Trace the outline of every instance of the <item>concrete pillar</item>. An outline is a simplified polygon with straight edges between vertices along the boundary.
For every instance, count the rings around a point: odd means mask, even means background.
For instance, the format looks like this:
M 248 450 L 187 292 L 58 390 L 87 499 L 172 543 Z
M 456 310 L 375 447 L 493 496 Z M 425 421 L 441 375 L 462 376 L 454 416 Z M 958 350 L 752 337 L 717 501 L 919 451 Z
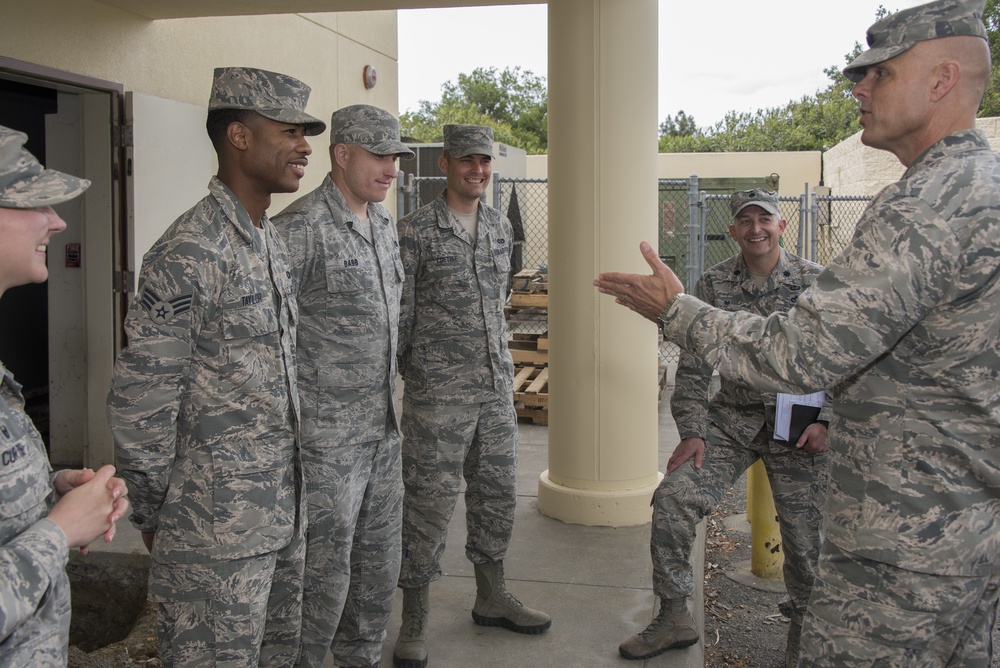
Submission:
M 649 522 L 651 495 L 662 475 L 658 471 L 657 360 L 658 333 L 654 325 L 598 294 L 591 280 L 604 269 L 649 272 L 637 249 L 641 239 L 657 243 L 657 0 L 549 0 L 549 326 L 550 342 L 549 469 L 540 475 L 538 502 L 540 512 L 563 521 L 590 525 L 623 526 Z

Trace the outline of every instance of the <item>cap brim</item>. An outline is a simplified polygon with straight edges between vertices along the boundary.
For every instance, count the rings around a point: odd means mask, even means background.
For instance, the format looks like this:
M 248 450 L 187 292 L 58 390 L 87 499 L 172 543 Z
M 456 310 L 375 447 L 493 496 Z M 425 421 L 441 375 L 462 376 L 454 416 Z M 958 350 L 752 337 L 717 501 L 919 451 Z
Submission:
M 494 159 L 496 158 L 491 148 L 488 150 L 483 150 L 483 147 L 473 147 L 457 151 L 453 150 L 448 151 L 449 155 L 455 158 L 461 158 L 473 155 L 484 155 Z
M 303 112 L 293 109 L 252 109 L 266 118 L 280 122 L 295 125 L 300 125 L 304 126 L 306 136 L 312 136 L 322 134 L 326 129 L 326 123 L 319 119 Z
M 76 177 L 53 170 L 45 170 L 35 177 L 21 181 L 14 185 L 0 192 L 0 207 L 11 208 L 30 208 L 57 205 L 73 199 L 83 193 L 91 184 L 89 180 Z
M 757 206 L 772 215 L 780 216 L 780 209 L 777 207 L 769 203 L 758 200 L 751 200 L 740 206 L 736 211 L 731 214 L 731 218 L 735 219 L 743 210 L 750 206 Z
M 844 76 L 856 83 L 861 81 L 864 77 L 866 68 L 873 65 L 892 59 L 912 48 L 913 43 L 879 47 L 870 49 L 864 52 L 848 65 L 843 71 Z
M 415 153 L 402 142 L 388 140 L 369 146 L 365 145 L 364 148 L 373 154 L 382 156 L 389 155 L 394 155 L 403 157 L 407 159 L 415 157 Z

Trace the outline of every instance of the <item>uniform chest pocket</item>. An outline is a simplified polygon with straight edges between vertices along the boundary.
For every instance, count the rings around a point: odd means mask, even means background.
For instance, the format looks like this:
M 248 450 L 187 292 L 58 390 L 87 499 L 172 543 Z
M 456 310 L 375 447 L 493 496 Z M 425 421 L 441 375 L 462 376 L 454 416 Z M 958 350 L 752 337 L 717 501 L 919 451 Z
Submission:
M 279 327 L 278 317 L 271 303 L 262 301 L 252 306 L 228 305 L 223 309 L 223 324 L 224 336 L 226 340 L 258 338 L 278 331 Z
M 509 248 L 505 246 L 501 247 L 497 247 L 493 249 L 493 261 L 497 272 L 506 279 L 506 275 L 510 272 L 510 263 Z
M 741 310 L 742 299 L 738 299 L 734 294 L 723 292 L 716 292 L 714 302 L 715 307 L 728 311 L 736 311 Z
M 343 260 L 339 266 L 334 262 L 328 262 L 326 270 L 327 290 L 333 294 L 341 294 L 373 291 L 377 284 L 373 266 L 356 265 L 342 266 L 351 260 Z
M 783 286 L 779 289 L 778 296 L 778 302 L 777 307 L 787 312 L 789 310 L 794 306 L 798 298 L 802 292 L 799 286 Z

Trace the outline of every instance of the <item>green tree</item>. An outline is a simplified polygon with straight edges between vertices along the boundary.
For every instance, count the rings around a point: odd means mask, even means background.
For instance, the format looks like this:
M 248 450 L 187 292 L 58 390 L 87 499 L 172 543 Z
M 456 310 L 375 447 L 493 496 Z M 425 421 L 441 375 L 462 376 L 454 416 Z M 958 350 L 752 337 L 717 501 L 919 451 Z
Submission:
M 761 109 L 751 112 L 731 111 L 713 127 L 699 128 L 694 118 L 681 110 L 674 116 L 668 116 L 659 126 L 659 151 L 665 153 L 692 152 L 771 151 L 827 150 L 860 130 L 858 104 L 851 95 L 852 82 L 842 74 L 842 66 L 832 66 L 824 71 L 829 80 L 826 88 L 780 107 Z M 418 111 L 403 113 L 400 120 L 403 134 L 419 141 L 437 142 L 442 140 L 441 127 L 452 122 L 493 126 L 495 139 L 523 149 L 530 154 L 547 153 L 547 90 L 545 80 L 517 66 L 499 71 L 495 68 L 478 68 L 443 86 L 440 102 L 420 101 Z M 1000 116 L 1000 0 L 987 0 L 984 15 L 991 52 L 993 68 L 979 113 L 981 117 Z M 858 43 L 845 57 L 845 65 L 858 56 L 864 49 Z M 876 21 L 890 13 L 881 4 L 876 11 Z
M 665 153 L 688 152 L 722 152 L 826 150 L 860 130 L 858 105 L 850 93 L 852 84 L 842 73 L 840 67 L 830 67 L 824 71 L 830 81 L 825 89 L 782 106 L 749 112 L 729 111 L 722 120 L 710 128 L 699 129 L 682 110 L 676 119 L 669 116 L 660 127 L 659 151 Z M 845 57 L 845 63 L 851 61 L 863 49 L 856 43 L 854 50 Z M 681 119 L 692 123 L 682 125 Z
M 499 71 L 495 68 L 478 68 L 467 74 L 460 74 L 457 81 L 443 84 L 441 100 L 437 103 L 421 100 L 417 111 L 402 113 L 400 120 L 402 134 L 419 141 L 430 142 L 442 141 L 441 130 L 444 124 L 457 123 L 488 125 L 493 128 L 495 140 L 521 148 L 530 154 L 541 154 L 547 152 L 547 90 L 545 80 L 526 70 L 516 67 Z
M 676 119 L 669 115 L 660 126 L 660 136 L 683 137 L 694 136 L 698 135 L 700 131 L 693 116 L 689 116 L 681 109 L 677 115 Z
M 982 117 L 993 117 L 1000 116 L 1000 0 L 987 0 L 985 7 L 983 19 L 988 33 L 988 42 L 990 47 L 992 63 L 992 70 L 978 115 Z
M 858 104 L 851 95 L 852 82 L 842 74 L 842 67 L 830 67 L 824 71 L 829 79 L 828 87 L 816 93 L 788 103 L 782 107 L 758 110 L 753 113 L 729 111 L 721 122 L 709 128 L 686 128 L 680 132 L 681 122 L 668 116 L 660 128 L 659 150 L 664 153 L 689 152 L 826 150 L 860 130 Z M 992 71 L 978 115 L 982 117 L 1000 116 L 1000 0 L 987 0 L 983 19 L 987 29 L 992 61 Z M 855 43 L 853 51 L 845 56 L 845 64 L 849 63 L 863 51 L 862 45 Z M 877 8 L 875 20 L 882 19 L 890 13 L 881 5 Z

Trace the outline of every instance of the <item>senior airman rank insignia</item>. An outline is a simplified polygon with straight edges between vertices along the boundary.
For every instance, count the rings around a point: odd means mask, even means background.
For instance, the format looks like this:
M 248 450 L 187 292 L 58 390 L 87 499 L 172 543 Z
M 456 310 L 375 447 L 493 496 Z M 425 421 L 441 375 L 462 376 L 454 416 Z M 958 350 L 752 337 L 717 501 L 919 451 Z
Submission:
M 173 317 L 190 309 L 193 297 L 192 293 L 183 295 L 167 300 L 162 299 L 147 286 L 143 292 L 140 302 L 147 312 L 154 323 L 159 324 L 164 324 L 170 321 Z

